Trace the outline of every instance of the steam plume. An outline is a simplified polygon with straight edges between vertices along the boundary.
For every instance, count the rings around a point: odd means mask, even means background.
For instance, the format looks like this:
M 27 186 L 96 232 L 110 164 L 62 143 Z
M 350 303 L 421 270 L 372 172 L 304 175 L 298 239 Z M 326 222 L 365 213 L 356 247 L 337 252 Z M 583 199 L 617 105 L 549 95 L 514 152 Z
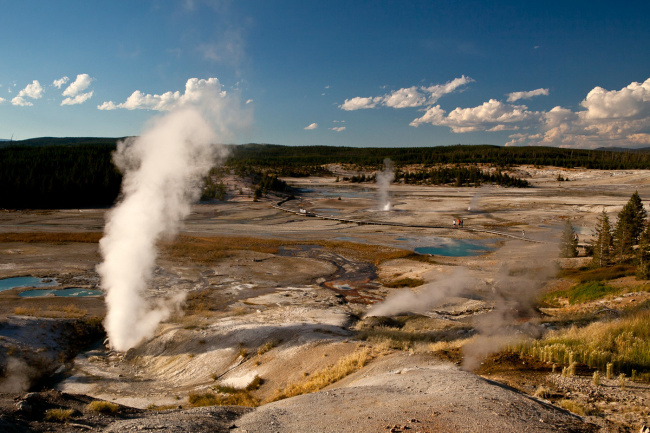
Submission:
M 456 296 L 478 285 L 478 280 L 470 276 L 467 269 L 462 267 L 457 267 L 452 274 L 440 278 L 423 286 L 417 293 L 407 289 L 398 292 L 394 295 L 387 298 L 384 302 L 374 305 L 369 311 L 367 316 L 390 316 L 408 312 L 415 313 L 425 313 L 440 303 L 445 297 Z
M 168 114 L 153 121 L 141 136 L 119 142 L 113 161 L 124 174 L 121 200 L 108 216 L 104 236 L 100 242 L 100 248 L 104 261 L 97 267 L 106 295 L 107 315 L 104 323 L 111 347 L 116 350 L 125 351 L 153 335 L 158 324 L 169 317 L 174 305 L 178 306 L 180 298 L 175 295 L 173 303 L 151 305 L 145 296 L 145 291 L 151 280 L 157 254 L 156 244 L 161 238 L 171 236 L 177 232 L 183 219 L 189 214 L 191 203 L 199 197 L 199 181 L 210 169 L 216 158 L 224 156 L 224 147 L 215 144 L 223 135 L 233 115 L 234 107 L 216 79 L 194 80 L 192 97 L 182 101 Z
M 380 210 L 387 211 L 391 210 L 391 205 L 389 195 L 389 187 L 391 183 L 395 177 L 394 169 L 394 165 L 392 161 L 387 157 L 384 161 L 384 166 L 383 170 L 377 173 L 376 177 L 376 181 L 378 185 L 378 190 L 380 202 Z
M 540 331 L 533 325 L 521 323 L 521 319 L 528 319 L 534 315 L 533 306 L 535 298 L 547 282 L 557 274 L 557 265 L 554 260 L 557 256 L 557 245 L 532 245 L 519 242 L 510 242 L 492 256 L 496 262 L 501 263 L 493 277 L 484 282 L 472 276 L 467 268 L 459 267 L 451 274 L 439 278 L 423 286 L 416 292 L 407 289 L 397 293 L 369 309 L 368 316 L 388 316 L 407 313 L 425 313 L 441 303 L 446 297 L 473 295 L 479 295 L 494 305 L 492 311 L 478 316 L 472 323 L 479 336 L 463 347 L 464 359 L 463 368 L 474 369 L 485 356 L 498 351 L 506 344 L 524 335 L 536 334 Z

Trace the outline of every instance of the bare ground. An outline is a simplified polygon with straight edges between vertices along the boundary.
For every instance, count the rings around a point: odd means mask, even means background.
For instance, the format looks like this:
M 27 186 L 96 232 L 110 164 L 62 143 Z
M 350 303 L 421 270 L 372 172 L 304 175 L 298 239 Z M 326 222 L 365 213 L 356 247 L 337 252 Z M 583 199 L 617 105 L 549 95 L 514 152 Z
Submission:
M 533 361 L 504 358 L 487 358 L 477 371 L 489 381 L 457 368 L 463 360 L 461 352 L 430 352 L 426 338 L 411 354 L 382 348 L 378 357 L 367 366 L 322 391 L 267 404 L 256 409 L 230 408 L 189 408 L 188 395 L 227 386 L 243 389 L 258 376 L 264 380 L 251 394 L 261 401 L 267 401 L 280 389 L 309 377 L 359 349 L 355 324 L 371 305 L 396 291 L 383 285 L 406 278 L 432 280 L 462 267 L 483 283 L 476 293 L 448 298 L 428 313 L 418 332 L 462 331 L 457 338 L 466 338 L 474 320 L 495 308 L 489 295 L 502 265 L 516 261 L 533 246 L 503 247 L 496 253 L 475 257 L 436 257 L 430 260 L 394 259 L 376 265 L 325 247 L 306 246 L 270 254 L 244 250 L 210 264 L 179 262 L 164 256 L 159 262 L 149 296 L 161 298 L 180 291 L 189 293 L 185 311 L 161 326 L 155 338 L 124 354 L 111 352 L 100 344 L 79 354 L 74 365 L 62 363 L 61 373 L 68 377 L 57 385 L 63 394 L 52 391 L 32 395 L 6 394 L 1 398 L 0 425 L 7 431 L 62 431 L 156 429 L 160 431 L 422 431 L 636 431 L 648 418 L 642 409 L 625 413 L 625 405 L 647 406 L 647 387 L 635 385 L 620 393 L 611 385 L 604 400 L 614 402 L 594 417 L 582 418 L 532 396 L 540 383 L 553 388 L 557 398 L 590 398 L 582 378 L 558 379 L 546 364 L 531 368 Z M 520 168 L 520 175 L 530 176 L 536 187 L 528 190 L 498 188 L 464 189 L 402 186 L 391 187 L 394 212 L 377 212 L 375 185 L 338 185 L 330 179 L 309 179 L 310 186 L 321 190 L 304 196 L 303 205 L 356 219 L 388 220 L 408 224 L 438 224 L 462 216 L 467 227 L 487 227 L 548 241 L 568 217 L 586 238 L 600 209 L 617 212 L 635 189 L 648 198 L 648 177 L 644 171 L 606 172 Z M 321 240 L 404 248 L 423 246 L 438 238 L 487 239 L 493 236 L 458 230 L 353 225 L 292 215 L 270 208 L 268 202 L 254 202 L 240 196 L 230 203 L 198 205 L 184 227 L 184 234 L 207 236 L 233 235 L 281 238 L 287 242 Z M 93 269 L 100 259 L 94 242 L 0 242 L 0 277 L 27 276 L 54 277 L 65 287 L 96 288 L 99 281 Z M 102 231 L 104 211 L 44 211 L 0 212 L 0 233 L 49 233 Z M 9 329 L 11 324 L 63 320 L 38 317 L 51 310 L 62 311 L 71 303 L 88 317 L 104 315 L 102 298 L 19 298 L 21 288 L 0 292 L 0 308 Z M 38 354 L 46 347 L 24 327 L 25 338 L 7 333 L 0 342 L 4 354 L 14 346 Z M 90 414 L 82 408 L 92 399 L 104 399 L 124 404 L 115 416 Z M 67 424 L 42 421 L 45 408 L 70 407 L 76 411 Z M 24 411 L 24 403 L 37 398 L 45 401 L 32 404 L 33 411 Z M 641 302 L 648 293 L 641 291 L 633 302 Z M 145 410 L 152 406 L 171 408 L 163 411 Z M 37 318 L 14 314 L 26 310 Z M 570 182 L 555 182 L 560 173 Z M 66 351 L 57 346 L 51 357 Z

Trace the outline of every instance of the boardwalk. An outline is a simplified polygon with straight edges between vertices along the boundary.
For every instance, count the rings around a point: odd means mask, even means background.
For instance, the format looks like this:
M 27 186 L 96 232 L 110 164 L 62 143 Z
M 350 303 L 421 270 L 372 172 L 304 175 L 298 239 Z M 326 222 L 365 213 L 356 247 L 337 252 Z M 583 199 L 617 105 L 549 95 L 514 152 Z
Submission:
M 344 218 L 330 215 L 313 213 L 311 212 L 307 214 L 284 207 L 283 204 L 292 199 L 288 198 L 272 205 L 276 209 L 307 218 L 316 218 L 326 220 L 331 220 L 346 223 L 362 225 L 373 225 L 401 227 L 435 229 L 448 229 L 449 225 L 431 225 L 409 224 L 394 222 L 370 220 L 364 220 Z M 547 244 L 551 244 L 554 242 L 543 241 L 500 231 L 482 228 L 464 228 L 460 230 L 472 232 L 486 233 L 495 235 L 534 243 Z

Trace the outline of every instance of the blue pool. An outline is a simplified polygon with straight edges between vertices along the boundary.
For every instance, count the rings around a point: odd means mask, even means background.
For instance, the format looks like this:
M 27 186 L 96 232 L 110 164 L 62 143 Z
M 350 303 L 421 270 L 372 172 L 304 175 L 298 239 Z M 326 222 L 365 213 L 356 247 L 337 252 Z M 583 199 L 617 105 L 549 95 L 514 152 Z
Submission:
M 43 279 L 35 277 L 15 277 L 13 278 L 0 279 L 0 291 L 10 290 L 14 288 L 25 287 L 47 287 L 59 285 L 56 281 L 52 279 Z
M 483 242 L 460 239 L 446 239 L 433 245 L 420 247 L 414 249 L 415 252 L 421 254 L 428 254 L 452 257 L 458 257 L 475 256 L 487 253 L 495 250 L 495 248 L 487 245 Z
M 95 290 L 78 288 L 68 288 L 59 290 L 53 289 L 41 289 L 25 291 L 19 294 L 20 297 L 40 297 L 49 295 L 53 295 L 59 297 L 79 297 L 102 296 L 103 292 L 99 290 Z

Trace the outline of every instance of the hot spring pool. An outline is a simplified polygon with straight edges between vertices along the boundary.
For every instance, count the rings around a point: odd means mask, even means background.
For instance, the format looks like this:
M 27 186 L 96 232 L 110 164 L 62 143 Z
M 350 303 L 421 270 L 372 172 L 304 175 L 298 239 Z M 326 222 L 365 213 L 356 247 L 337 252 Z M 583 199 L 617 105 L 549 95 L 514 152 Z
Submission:
M 446 239 L 433 245 L 414 248 L 414 252 L 421 254 L 429 254 L 450 257 L 457 257 L 478 256 L 495 250 L 495 248 L 486 244 L 485 242 L 460 239 Z
M 45 296 L 52 295 L 59 297 L 79 297 L 102 296 L 103 292 L 99 290 L 94 290 L 78 288 L 69 288 L 65 289 L 56 290 L 48 289 L 40 289 L 25 291 L 19 294 L 20 297 L 24 297 L 28 298 Z
M 15 277 L 13 278 L 0 279 L 0 291 L 10 290 L 14 288 L 25 287 L 47 287 L 59 285 L 57 284 L 59 283 L 52 279 L 43 279 L 35 277 Z

